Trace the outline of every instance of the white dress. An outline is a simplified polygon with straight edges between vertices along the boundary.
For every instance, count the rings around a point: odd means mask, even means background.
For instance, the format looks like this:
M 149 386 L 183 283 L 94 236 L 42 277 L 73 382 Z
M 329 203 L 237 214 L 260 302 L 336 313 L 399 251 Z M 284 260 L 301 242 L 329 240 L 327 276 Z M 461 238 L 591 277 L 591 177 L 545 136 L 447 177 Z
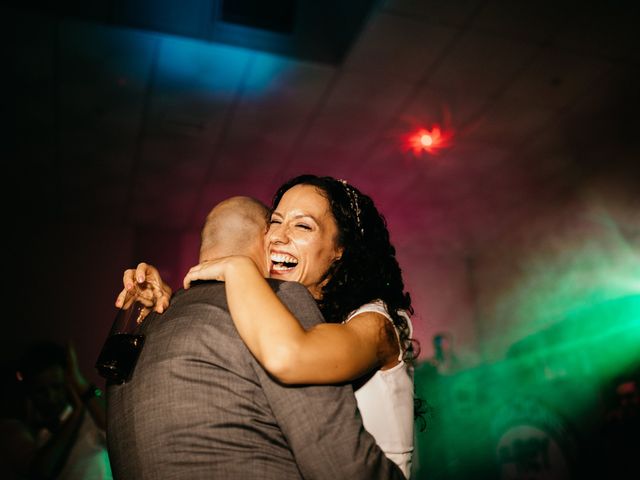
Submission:
M 355 395 L 365 429 L 375 438 L 376 442 L 388 458 L 396 463 L 404 473 L 405 477 L 409 478 L 411 467 L 411 460 L 414 447 L 414 404 L 413 369 L 402 359 L 407 346 L 401 344 L 397 328 L 394 326 L 400 347 L 399 363 L 388 370 L 379 370 L 365 383 L 355 391 Z M 383 301 L 378 300 L 364 305 L 350 314 L 344 323 L 349 321 L 358 314 L 366 312 L 377 312 L 392 322 L 392 320 Z M 400 313 L 406 318 L 411 336 L 412 332 L 412 326 L 409 317 L 404 312 Z

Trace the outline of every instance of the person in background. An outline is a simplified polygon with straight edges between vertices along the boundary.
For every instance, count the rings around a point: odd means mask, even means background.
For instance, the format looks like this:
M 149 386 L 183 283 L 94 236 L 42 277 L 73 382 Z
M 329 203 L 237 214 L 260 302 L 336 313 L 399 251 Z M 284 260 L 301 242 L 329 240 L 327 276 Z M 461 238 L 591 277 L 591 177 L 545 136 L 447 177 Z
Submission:
M 29 457 L 32 451 L 33 439 L 25 423 L 26 415 L 26 404 L 21 390 L 21 386 L 16 377 L 16 368 L 14 362 L 6 361 L 0 371 L 1 378 L 0 395 L 1 402 L 0 407 L 0 470 L 3 480 L 23 480 L 29 477 Z
M 461 363 L 454 349 L 453 335 L 449 332 L 441 332 L 434 335 L 432 341 L 433 342 L 434 354 L 428 361 L 436 370 L 440 375 L 446 375 L 456 373 L 461 369 Z
M 112 477 L 106 446 L 105 426 L 106 422 L 105 402 L 101 392 L 96 386 L 89 383 L 80 371 L 75 351 L 71 344 L 65 346 L 49 341 L 35 344 L 24 354 L 15 373 L 24 401 L 24 409 L 22 417 L 3 422 L 2 436 L 6 457 L 13 459 L 13 470 L 25 478 L 73 480 L 106 480 Z
M 619 375 L 611 381 L 606 390 L 606 397 L 609 404 L 608 409 L 605 413 L 599 437 L 601 441 L 605 471 L 603 473 L 612 478 L 637 478 L 640 474 L 640 466 L 638 462 L 638 454 L 640 450 L 640 368 L 636 368 L 635 372 Z

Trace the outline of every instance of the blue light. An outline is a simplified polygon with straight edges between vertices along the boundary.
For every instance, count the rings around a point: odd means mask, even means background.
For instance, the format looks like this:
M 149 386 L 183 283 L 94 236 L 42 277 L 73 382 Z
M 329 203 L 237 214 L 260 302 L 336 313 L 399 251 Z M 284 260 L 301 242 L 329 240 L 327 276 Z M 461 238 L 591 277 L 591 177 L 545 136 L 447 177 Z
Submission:
M 232 94 L 243 84 L 244 93 L 255 94 L 263 92 L 278 72 L 282 63 L 277 57 L 243 48 L 186 39 L 162 35 L 160 52 L 157 69 L 158 78 L 172 86 L 179 87 L 183 84 L 188 87 L 211 93 Z

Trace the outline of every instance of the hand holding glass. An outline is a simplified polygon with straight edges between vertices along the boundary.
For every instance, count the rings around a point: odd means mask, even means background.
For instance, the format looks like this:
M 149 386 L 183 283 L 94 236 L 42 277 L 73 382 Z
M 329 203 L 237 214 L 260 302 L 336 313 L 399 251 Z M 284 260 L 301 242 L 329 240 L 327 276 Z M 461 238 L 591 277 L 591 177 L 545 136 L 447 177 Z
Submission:
M 147 313 L 143 304 L 137 300 L 141 292 L 135 287 L 125 301 L 124 305 L 118 312 L 115 318 L 110 332 L 105 342 L 95 365 L 99 374 L 106 379 L 114 383 L 124 383 L 130 380 L 144 343 L 144 336 L 140 333 L 138 328 Z

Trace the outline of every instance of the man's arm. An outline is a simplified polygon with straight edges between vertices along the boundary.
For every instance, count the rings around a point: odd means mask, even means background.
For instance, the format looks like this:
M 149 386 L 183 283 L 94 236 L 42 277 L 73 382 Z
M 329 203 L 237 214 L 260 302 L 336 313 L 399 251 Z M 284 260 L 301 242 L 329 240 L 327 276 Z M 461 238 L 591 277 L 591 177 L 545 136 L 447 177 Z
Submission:
M 371 436 L 363 427 L 351 385 L 335 385 L 287 387 L 276 382 L 256 363 L 255 368 L 276 419 L 289 443 L 304 479 L 404 479 L 402 472 L 394 463 L 386 458 Z M 306 328 L 323 321 L 315 302 L 304 286 L 294 282 L 281 283 L 278 294 Z

